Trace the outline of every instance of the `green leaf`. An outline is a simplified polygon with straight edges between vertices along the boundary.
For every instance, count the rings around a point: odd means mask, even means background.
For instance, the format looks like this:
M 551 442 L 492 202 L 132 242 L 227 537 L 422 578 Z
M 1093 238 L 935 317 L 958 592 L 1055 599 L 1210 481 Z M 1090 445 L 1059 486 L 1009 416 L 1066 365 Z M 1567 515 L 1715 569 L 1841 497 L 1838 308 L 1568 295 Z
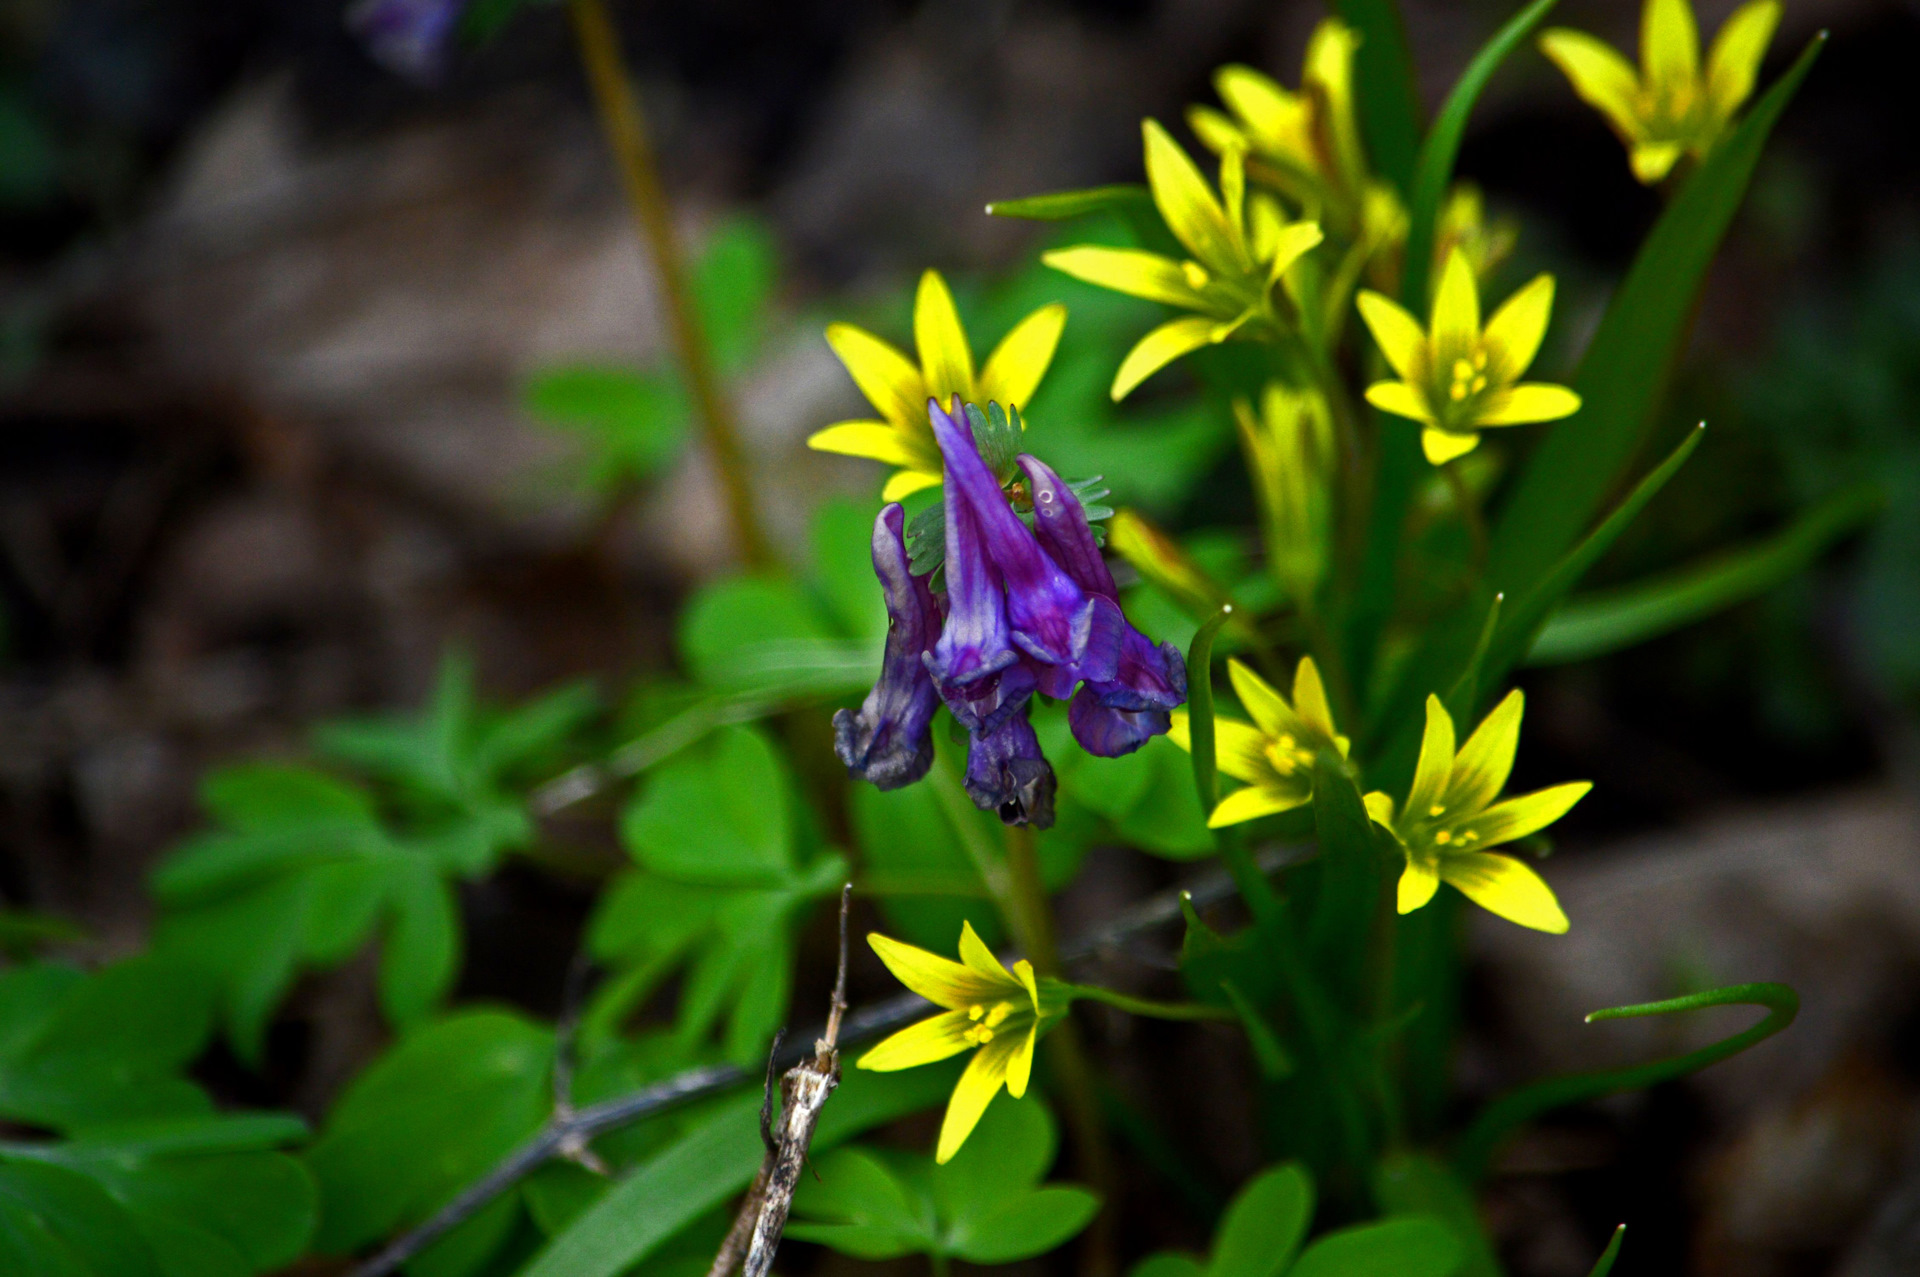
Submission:
M 878 1153 L 858 1148 L 842 1148 L 820 1159 L 814 1179 L 803 1179 L 794 1197 L 795 1219 L 788 1225 L 787 1236 L 828 1246 L 845 1255 L 869 1261 L 892 1259 L 915 1253 L 931 1253 L 939 1244 L 936 1221 L 923 1184 L 909 1187 Z
M 703 587 L 688 603 L 679 622 L 679 648 L 693 678 L 714 688 L 779 683 L 784 659 L 798 652 L 810 655 L 820 644 L 841 641 L 812 598 L 796 583 L 784 577 L 744 575 L 726 578 Z M 864 678 L 870 682 L 873 672 L 871 656 L 861 647 Z
M 1450 185 L 1460 145 L 1474 106 L 1496 69 L 1526 40 L 1558 0 L 1536 0 L 1509 19 L 1476 55 L 1453 87 L 1420 148 L 1409 194 L 1410 221 L 1405 254 L 1403 301 L 1417 313 L 1426 313 L 1436 225 Z
M 404 1029 L 422 1020 L 451 988 L 459 963 L 460 933 L 457 902 L 450 887 L 423 858 L 411 857 L 394 862 L 389 887 L 393 921 L 384 943 L 379 972 L 379 992 L 382 1009 L 393 1024 Z
M 158 958 L 141 956 L 83 978 L 60 968 L 24 967 L 0 975 L 0 1114 L 18 1121 L 69 1131 L 110 1123 L 201 1114 L 211 1107 L 204 1093 L 177 1073 L 203 1049 L 211 1031 L 211 993 L 190 969 Z
M 1375 1167 L 1372 1191 L 1382 1211 L 1391 1216 L 1424 1215 L 1448 1224 L 1462 1248 L 1463 1258 L 1458 1277 L 1503 1277 L 1503 1270 L 1481 1219 L 1475 1194 L 1441 1161 L 1425 1153 L 1401 1152 L 1388 1154 Z
M 773 239 L 766 225 L 753 217 L 735 214 L 713 228 L 690 274 L 690 289 L 701 320 L 701 327 L 716 366 L 723 374 L 736 374 L 745 368 L 758 350 L 766 324 L 766 314 L 778 271 L 778 262 Z
M 1337 0 L 1333 8 L 1362 38 L 1355 59 L 1355 88 L 1360 122 L 1374 168 L 1403 193 L 1411 190 L 1421 131 L 1419 90 L 1407 36 L 1396 0 Z
M 1626 1226 L 1624 1223 L 1617 1226 L 1612 1235 L 1607 1246 L 1591 1271 L 1588 1277 L 1609 1277 L 1623 1244 Z
M 549 1079 L 553 1050 L 552 1031 L 521 1016 L 501 1011 L 469 1011 L 450 1015 L 410 1033 L 348 1085 L 306 1158 L 320 1186 L 322 1209 L 315 1249 L 335 1255 L 352 1251 L 422 1219 L 537 1130 L 551 1107 Z
M 609 366 L 575 365 L 547 369 L 535 374 L 523 390 L 522 405 L 529 416 L 575 435 L 581 443 L 580 482 L 592 491 L 608 494 L 651 477 L 678 457 L 689 438 L 689 405 L 679 382 L 670 375 Z
M 863 894 L 874 894 L 891 933 L 936 951 L 952 944 L 964 920 L 970 920 L 989 945 L 995 943 L 999 929 L 982 930 L 995 917 L 979 874 L 947 819 L 931 783 L 884 791 L 870 785 L 853 785 L 848 795 L 851 821 L 863 859 L 860 884 Z
M 651 871 L 686 882 L 725 886 L 783 886 L 790 878 L 794 856 L 789 799 L 790 781 L 771 744 L 756 730 L 744 727 L 722 727 L 701 744 L 659 767 L 622 817 L 623 840 L 638 862 Z
M 810 529 L 814 573 L 834 621 L 842 632 L 872 644 L 877 653 L 889 627 L 885 604 L 872 564 L 872 543 L 874 517 L 868 504 L 832 497 L 816 508 Z
M 1052 1251 L 1081 1232 L 1100 1210 L 1100 1196 L 1085 1188 L 1068 1185 L 1053 1185 L 1031 1191 L 985 1215 L 954 1224 L 949 1240 L 954 1256 L 976 1264 L 1010 1263 Z
M 1292 1261 L 1311 1223 L 1314 1207 L 1314 1191 L 1311 1178 L 1302 1165 L 1291 1163 L 1269 1169 L 1249 1181 L 1237 1194 L 1217 1227 L 1206 1277 L 1278 1277 Z
M 1710 561 L 1646 581 L 1575 597 L 1555 612 L 1530 648 L 1526 664 L 1538 666 L 1590 659 L 1667 633 L 1765 592 L 1806 568 L 1832 543 L 1880 510 L 1884 498 L 1877 485 L 1864 485 L 1835 495 L 1801 516 L 1792 525 L 1760 543 L 1718 555 Z
M 1175 860 L 1195 859 L 1214 853 L 1215 841 L 1196 796 L 1191 761 L 1187 752 L 1160 736 L 1134 752 L 1117 759 L 1079 757 L 1062 769 L 1061 784 L 1077 802 L 1107 819 L 1121 838 L 1134 847 Z
M 1702 280 L 1743 197 L 1771 129 L 1826 42 L 1821 34 L 1689 178 L 1647 238 L 1588 347 L 1573 384 L 1584 405 L 1572 418 L 1552 426 L 1525 468 L 1495 530 L 1488 570 L 1493 586 L 1513 596 L 1531 586 L 1577 538 L 1646 437 L 1667 379 L 1681 352 Z
M 1154 211 L 1151 194 L 1143 184 L 1127 183 L 990 202 L 986 207 L 988 215 L 1042 221 L 1062 221 L 1101 212 L 1137 212 L 1150 214 Z
M 1436 1219 L 1413 1216 L 1351 1227 L 1328 1234 L 1310 1245 L 1291 1271 L 1290 1277 L 1420 1277 L 1452 1277 L 1462 1262 L 1462 1248 L 1450 1229 Z
M 1057 1128 L 1047 1106 L 1036 1097 L 1013 1098 L 1009 1094 L 991 1102 L 972 1134 L 946 1165 L 935 1165 L 930 1172 L 934 1198 L 943 1216 L 950 1221 L 958 1221 L 982 1214 L 1038 1184 L 1054 1163 L 1058 1147 Z
M 640 1165 L 540 1251 L 519 1277 L 615 1277 L 650 1256 L 681 1228 L 747 1186 L 765 1156 L 756 1125 L 760 1098 L 757 1090 L 731 1099 L 659 1155 Z M 813 1148 L 820 1153 L 862 1131 L 943 1101 L 958 1073 L 951 1064 L 878 1075 L 850 1070 L 823 1111 Z
M 1206 1270 L 1202 1264 L 1191 1256 L 1183 1253 L 1169 1251 L 1156 1253 L 1140 1261 L 1130 1270 L 1129 1277 L 1205 1277 Z
M 71 920 L 54 915 L 17 910 L 0 909 L 0 953 L 16 962 L 22 961 L 46 946 L 79 940 L 85 937 L 86 930 Z
M 21 1162 L 0 1163 L 0 1270 L 36 1277 L 164 1277 L 132 1218 L 93 1181 L 62 1167 Z

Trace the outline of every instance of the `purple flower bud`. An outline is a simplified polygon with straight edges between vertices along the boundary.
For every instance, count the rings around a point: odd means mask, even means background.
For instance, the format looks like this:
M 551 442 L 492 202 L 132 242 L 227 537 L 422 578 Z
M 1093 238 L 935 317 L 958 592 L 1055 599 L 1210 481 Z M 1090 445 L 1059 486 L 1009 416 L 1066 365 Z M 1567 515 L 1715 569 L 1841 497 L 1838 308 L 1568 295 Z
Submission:
M 1167 711 L 1158 709 L 1126 710 L 1102 705 L 1093 685 L 1086 685 L 1076 694 L 1069 708 L 1069 723 L 1075 739 L 1088 753 L 1102 757 L 1120 757 L 1141 747 L 1154 735 L 1165 733 L 1170 728 L 1170 716 Z
M 1013 644 L 1043 665 L 1059 667 L 1041 681 L 1041 690 L 1052 696 L 1081 680 L 1102 681 L 1115 677 L 1126 622 L 1113 598 L 1089 594 L 1049 557 L 1008 504 L 997 480 L 981 459 L 955 398 L 953 416 L 930 399 L 929 418 L 945 461 L 951 548 L 952 510 L 961 505 L 971 512 L 985 550 L 1005 582 L 1006 616 Z
M 432 81 L 442 73 L 451 36 L 468 0 L 359 0 L 347 10 L 345 21 L 349 30 L 367 46 L 368 53 L 375 61 L 400 76 L 419 81 Z
M 1012 714 L 992 732 L 971 736 L 965 785 L 968 794 L 980 809 L 996 811 L 1005 825 L 1029 824 L 1041 830 L 1053 825 L 1056 779 L 1025 713 Z
M 929 725 L 940 700 L 922 656 L 933 644 L 940 625 L 939 607 L 923 579 L 913 576 L 903 534 L 905 518 L 903 508 L 896 503 L 883 507 L 875 521 L 872 537 L 872 561 L 884 593 L 890 623 L 880 676 L 858 713 L 843 708 L 834 715 L 835 751 L 852 773 L 887 791 L 921 779 L 934 761 Z
M 1103 558 L 1080 499 L 1052 469 L 1031 455 L 1023 454 L 1016 459 L 1027 475 L 1035 519 L 1034 533 L 1048 555 L 1087 593 L 1119 601 L 1114 580 Z
M 988 557 L 972 510 L 950 483 L 944 493 L 947 617 L 937 642 L 923 657 L 940 694 L 961 724 L 974 731 L 991 731 L 1021 707 L 1034 688 L 1035 680 L 1012 645 L 1005 595 L 997 569 Z

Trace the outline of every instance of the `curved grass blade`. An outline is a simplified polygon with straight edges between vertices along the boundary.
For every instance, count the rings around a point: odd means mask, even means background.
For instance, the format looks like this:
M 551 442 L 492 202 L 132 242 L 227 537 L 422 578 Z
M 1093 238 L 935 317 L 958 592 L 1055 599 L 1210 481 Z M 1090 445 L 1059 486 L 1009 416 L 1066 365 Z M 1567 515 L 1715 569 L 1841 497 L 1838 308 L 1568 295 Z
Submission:
M 1505 596 L 1501 594 L 1495 594 L 1487 610 L 1487 614 L 1473 651 L 1459 677 L 1443 698 L 1444 704 L 1456 721 L 1466 721 L 1476 718 L 1475 710 L 1482 690 L 1485 660 L 1497 630 Z
M 1228 603 L 1202 624 L 1189 647 L 1187 667 L 1190 750 L 1197 791 L 1203 812 L 1211 813 L 1218 804 L 1218 779 L 1216 761 L 1213 691 L 1210 672 L 1213 646 L 1219 631 L 1233 616 L 1234 608 Z
M 989 215 L 1039 221 L 1062 221 L 1100 212 L 1153 212 L 1152 198 L 1146 186 L 1135 183 L 1123 183 L 1071 191 L 1050 193 L 991 202 L 984 209 Z
M 1758 544 L 1724 553 L 1707 562 L 1642 582 L 1573 598 L 1553 615 L 1532 644 L 1525 663 L 1536 667 L 1590 659 L 1665 634 L 1768 591 L 1808 567 L 1841 536 L 1871 516 L 1884 505 L 1884 493 L 1878 484 L 1865 484 L 1833 496 L 1807 512 L 1785 530 Z
M 1590 1273 L 1588 1277 L 1609 1277 L 1622 1246 L 1627 1226 L 1623 1223 L 1617 1226 L 1605 1250 Z
M 1600 323 L 1572 384 L 1584 405 L 1572 418 L 1552 426 L 1521 476 L 1496 528 L 1488 570 L 1491 581 L 1514 597 L 1527 588 L 1570 546 L 1646 437 L 1670 373 L 1684 346 L 1702 280 L 1746 191 L 1771 128 L 1810 69 L 1825 41 L 1824 33 L 1813 40 L 1792 67 L 1779 78 L 1730 136 L 1708 156 L 1655 225 Z
M 1553 1109 L 1619 1092 L 1641 1089 L 1693 1073 L 1726 1059 L 1786 1029 L 1798 1014 L 1799 996 L 1786 985 L 1764 982 L 1718 988 L 1679 998 L 1600 1010 L 1585 1017 L 1587 1022 L 1668 1014 L 1725 1005 L 1755 1005 L 1766 1009 L 1768 1015 L 1750 1028 L 1697 1050 L 1647 1064 L 1548 1079 L 1506 1095 L 1485 1107 L 1461 1139 L 1454 1158 L 1459 1175 L 1470 1183 L 1479 1180 L 1499 1143 L 1518 1127 Z
M 1558 0 L 1535 0 L 1501 27 L 1469 64 L 1438 113 L 1419 152 L 1409 197 L 1410 219 L 1402 300 L 1417 313 L 1425 314 L 1437 220 L 1450 183 L 1457 155 L 1473 106 L 1498 67 L 1532 33 Z
M 1338 0 L 1334 6 L 1340 17 L 1363 37 L 1356 55 L 1355 77 L 1360 121 L 1373 168 L 1392 182 L 1403 193 L 1410 189 L 1421 131 L 1421 111 L 1418 85 L 1406 30 L 1396 0 Z

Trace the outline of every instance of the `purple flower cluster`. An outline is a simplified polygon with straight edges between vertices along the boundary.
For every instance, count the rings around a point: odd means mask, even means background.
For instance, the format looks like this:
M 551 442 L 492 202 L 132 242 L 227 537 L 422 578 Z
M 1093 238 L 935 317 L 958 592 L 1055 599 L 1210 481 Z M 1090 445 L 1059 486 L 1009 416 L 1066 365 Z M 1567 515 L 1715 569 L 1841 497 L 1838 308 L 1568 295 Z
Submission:
M 347 10 L 346 25 L 366 46 L 371 57 L 392 72 L 416 81 L 436 81 L 444 70 L 447 53 L 456 25 L 469 0 L 358 0 Z
M 936 594 L 910 570 L 902 506 L 889 503 L 876 518 L 872 545 L 874 566 L 886 596 L 890 625 L 880 678 L 858 712 L 842 709 L 834 718 L 836 751 L 852 772 L 885 790 L 922 778 L 934 759 L 929 725 L 941 702 L 970 734 L 966 789 L 976 804 L 1011 824 L 1052 825 L 1055 780 L 1027 716 L 1028 702 L 1035 692 L 1070 702 L 1069 719 L 1074 738 L 1090 753 L 1111 758 L 1129 753 L 1169 727 L 1169 711 L 1186 701 L 1185 668 L 1177 648 L 1149 640 L 1127 622 L 1080 500 L 1052 469 L 1028 454 L 1017 457 L 1032 502 L 1033 528 L 1021 519 L 983 458 L 956 397 L 950 411 L 929 400 L 930 421 L 944 460 L 945 593 Z

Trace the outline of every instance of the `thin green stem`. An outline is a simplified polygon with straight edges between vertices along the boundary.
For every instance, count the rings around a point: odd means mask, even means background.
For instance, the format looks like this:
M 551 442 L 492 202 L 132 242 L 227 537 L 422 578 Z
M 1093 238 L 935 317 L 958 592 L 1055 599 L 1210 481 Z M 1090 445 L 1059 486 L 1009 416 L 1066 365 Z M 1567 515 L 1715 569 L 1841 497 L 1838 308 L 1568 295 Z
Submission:
M 938 750 L 936 765 L 929 771 L 928 780 L 945 817 L 1004 921 L 1017 936 L 1022 934 L 1015 918 L 1020 909 L 1013 896 L 1011 879 L 1004 859 L 983 835 L 976 808 L 965 792 L 957 761 L 951 750 Z
M 1476 579 L 1484 574 L 1489 556 L 1489 537 L 1483 514 L 1477 499 L 1463 477 L 1458 460 L 1447 462 L 1441 469 L 1454 499 L 1455 505 L 1466 527 L 1471 542 L 1473 575 Z
M 1240 1018 L 1231 1009 L 1196 1003 L 1174 1003 L 1135 997 L 1099 986 L 1071 984 L 1066 986 L 1073 997 L 1097 1001 L 1138 1016 L 1174 1021 L 1190 1021 L 1209 1020 L 1233 1022 Z
M 775 560 L 759 519 L 740 434 L 729 403 L 718 382 L 687 284 L 674 234 L 671 211 L 657 171 L 656 160 L 639 99 L 621 53 L 617 30 L 604 0 L 568 0 L 583 65 L 604 134 L 618 164 L 626 197 L 652 257 L 667 315 L 674 352 L 725 489 L 737 550 L 748 567 L 771 566 Z
M 1372 1023 L 1375 1040 L 1373 1054 L 1378 1105 L 1388 1146 L 1398 1145 L 1405 1135 L 1404 1107 L 1399 1096 L 1399 1032 L 1395 1031 L 1398 917 L 1396 876 L 1390 872 L 1383 874 L 1370 940 L 1369 977 L 1373 991 Z

